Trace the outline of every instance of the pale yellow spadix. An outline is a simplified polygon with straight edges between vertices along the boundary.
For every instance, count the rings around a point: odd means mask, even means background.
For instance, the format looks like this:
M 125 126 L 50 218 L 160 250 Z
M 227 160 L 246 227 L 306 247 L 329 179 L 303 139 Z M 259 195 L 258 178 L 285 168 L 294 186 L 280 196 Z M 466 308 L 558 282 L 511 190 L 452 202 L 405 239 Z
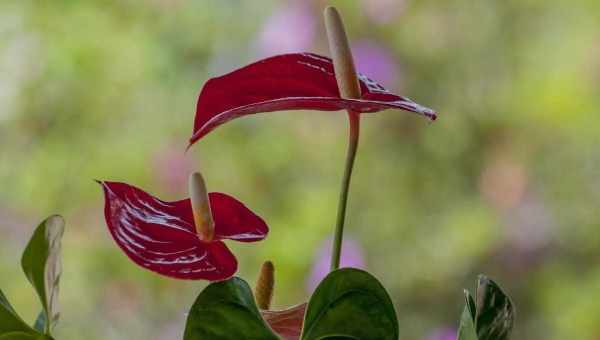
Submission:
M 274 286 L 274 264 L 270 261 L 265 261 L 262 266 L 257 281 L 255 289 L 255 297 L 258 307 L 263 310 L 269 310 L 273 296 Z
M 196 231 L 200 239 L 207 242 L 212 240 L 214 235 L 214 223 L 210 206 L 209 201 L 208 193 L 205 182 L 202 176 L 198 171 L 190 175 L 189 180 L 189 192 L 191 204 Z
M 340 93 L 342 98 L 356 99 L 360 97 L 360 88 L 356 70 L 354 64 L 350 47 L 341 17 L 339 13 L 335 7 L 327 7 L 324 11 L 324 18 L 330 52 L 334 67 L 335 75 Z

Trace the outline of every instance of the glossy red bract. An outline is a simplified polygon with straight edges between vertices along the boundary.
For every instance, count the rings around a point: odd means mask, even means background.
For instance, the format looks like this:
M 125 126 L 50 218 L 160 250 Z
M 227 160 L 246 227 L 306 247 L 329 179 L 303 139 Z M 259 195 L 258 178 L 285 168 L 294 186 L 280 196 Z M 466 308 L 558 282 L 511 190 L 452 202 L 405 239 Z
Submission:
M 138 188 L 125 183 L 100 181 L 104 190 L 105 198 L 105 218 L 112 237 L 129 258 L 139 265 L 150 270 L 173 278 L 197 280 L 204 279 L 213 281 L 227 279 L 237 271 L 237 260 L 222 240 L 228 239 L 243 242 L 254 242 L 264 239 L 268 233 L 268 227 L 262 219 L 233 197 L 217 192 L 209 193 L 209 200 L 215 224 L 215 235 L 212 241 L 204 242 L 199 239 L 194 228 L 193 216 L 189 199 L 172 202 L 163 201 Z
M 218 126 L 238 117 L 255 113 L 297 109 L 331 111 L 346 109 L 361 113 L 375 112 L 387 109 L 399 109 L 424 115 L 432 120 L 436 118 L 435 112 L 414 102 L 407 98 L 392 94 L 376 82 L 360 74 L 361 99 L 341 99 L 337 85 L 332 62 L 329 58 L 309 53 L 297 53 L 275 56 L 259 61 L 220 77 L 210 79 L 203 87 L 198 99 L 193 134 L 189 141 L 191 145 Z
M 261 314 L 263 318 L 276 333 L 284 340 L 298 340 L 302 332 L 305 312 L 307 307 L 307 303 L 303 303 L 283 310 L 262 310 Z

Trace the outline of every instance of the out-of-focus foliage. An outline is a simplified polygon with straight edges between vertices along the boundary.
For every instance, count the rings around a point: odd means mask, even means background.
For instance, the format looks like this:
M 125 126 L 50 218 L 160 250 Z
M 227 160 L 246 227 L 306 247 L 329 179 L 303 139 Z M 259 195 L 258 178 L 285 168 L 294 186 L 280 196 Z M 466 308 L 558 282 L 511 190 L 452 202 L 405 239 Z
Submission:
M 277 267 L 276 305 L 285 306 L 305 301 L 308 294 L 304 286 L 323 242 L 332 234 L 348 124 L 344 113 L 283 112 L 244 118 L 221 127 L 184 154 L 192 126 L 196 96 L 205 80 L 273 53 L 302 50 L 327 54 L 321 15 L 323 1 L 188 1 L 180 0 L 68 1 L 1 0 L 0 6 L 0 286 L 29 324 L 37 317 L 38 305 L 16 264 L 37 219 L 59 211 L 70 225 L 63 242 L 64 267 L 61 294 L 61 323 L 55 331 L 58 339 L 155 339 L 177 339 L 183 334 L 186 313 L 205 283 L 168 280 L 136 267 L 113 245 L 102 219 L 102 193 L 92 179 L 122 180 L 145 188 L 169 200 L 184 197 L 188 172 L 201 168 L 211 190 L 230 192 L 266 218 L 272 228 L 269 238 L 258 247 L 231 244 L 240 260 L 241 275 L 252 282 L 262 261 L 272 259 Z M 482 271 L 503 285 L 519 310 L 514 339 L 597 339 L 600 335 L 600 268 L 595 261 L 600 255 L 600 152 L 600 40 L 600 2 L 591 0 L 470 1 L 361 0 L 325 2 L 337 5 L 344 15 L 360 69 L 391 88 L 441 112 L 440 118 L 432 125 L 412 114 L 390 111 L 363 117 L 361 143 L 351 190 L 347 233 L 363 247 L 367 267 L 391 293 L 405 338 L 423 339 L 440 329 L 455 328 L 463 303 L 461 291 Z

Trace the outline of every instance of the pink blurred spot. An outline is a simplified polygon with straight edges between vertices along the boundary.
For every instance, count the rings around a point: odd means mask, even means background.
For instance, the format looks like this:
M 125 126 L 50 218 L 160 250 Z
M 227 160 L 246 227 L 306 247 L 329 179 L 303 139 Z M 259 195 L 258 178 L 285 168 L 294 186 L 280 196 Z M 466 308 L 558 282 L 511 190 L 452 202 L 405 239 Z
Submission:
M 315 18 L 310 8 L 306 3 L 298 1 L 286 5 L 278 9 L 268 18 L 259 35 L 258 39 L 259 55 L 264 56 L 293 52 L 301 52 L 310 50 L 315 38 L 316 28 L 316 23 Z
M 189 174 L 193 171 L 194 168 L 193 163 L 189 157 L 188 158 L 180 146 L 169 146 L 160 150 L 154 155 L 152 163 L 152 170 L 153 174 L 161 188 L 172 194 L 177 194 L 184 193 L 187 189 L 187 182 Z
M 545 248 L 552 241 L 552 233 L 555 228 L 555 223 L 547 208 L 542 202 L 536 194 L 532 193 L 528 193 L 518 206 L 505 215 L 505 224 L 507 231 L 507 236 L 512 246 L 516 248 L 511 255 L 518 255 L 513 257 L 516 265 L 526 263 L 523 260 L 523 255 L 533 260 L 533 254 Z
M 503 212 L 514 208 L 522 201 L 528 182 L 526 171 L 524 165 L 505 155 L 497 155 L 485 164 L 479 180 L 479 188 L 482 196 L 493 208 Z
M 353 54 L 357 68 L 361 73 L 370 78 L 376 80 L 383 85 L 387 87 L 393 87 L 399 83 L 400 79 L 400 75 L 399 68 L 392 53 L 388 49 L 374 41 L 364 40 L 353 44 Z
M 332 240 L 328 239 L 322 245 L 318 253 L 309 277 L 306 283 L 307 292 L 313 292 L 325 276 L 329 274 L 332 248 Z M 340 263 L 340 267 L 350 267 L 364 269 L 367 267 L 363 250 L 360 244 L 356 241 L 346 236 L 343 243 Z
M 426 340 L 456 340 L 456 335 L 457 331 L 455 329 L 449 328 L 441 328 L 435 330 L 426 337 Z

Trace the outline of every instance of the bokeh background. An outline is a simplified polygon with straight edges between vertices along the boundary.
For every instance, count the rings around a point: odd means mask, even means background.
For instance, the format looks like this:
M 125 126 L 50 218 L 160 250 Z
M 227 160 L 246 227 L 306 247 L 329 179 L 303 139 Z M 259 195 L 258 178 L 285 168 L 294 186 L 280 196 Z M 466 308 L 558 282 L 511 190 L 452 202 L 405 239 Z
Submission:
M 57 339 L 180 339 L 187 310 L 206 283 L 169 280 L 138 268 L 121 253 L 110 238 L 102 219 L 103 197 L 93 178 L 131 182 L 169 201 L 186 196 L 187 174 L 201 168 L 212 190 L 232 193 L 264 217 L 271 225 L 270 237 L 260 244 L 230 244 L 240 260 L 240 275 L 253 283 L 262 260 L 273 259 L 277 269 L 276 305 L 281 307 L 305 301 L 319 277 L 319 264 L 327 260 L 327 247 L 333 229 L 348 126 L 344 112 L 279 112 L 240 119 L 217 129 L 185 154 L 198 92 L 206 80 L 266 56 L 295 50 L 328 54 L 321 14 L 325 5 L 337 5 L 344 16 L 359 70 L 391 89 L 441 112 L 435 124 L 410 113 L 389 111 L 364 116 L 360 148 L 352 184 L 344 255 L 346 263 L 369 269 L 389 289 L 397 309 L 403 339 L 451 340 L 463 305 L 462 288 L 474 289 L 478 272 L 495 278 L 513 298 L 519 311 L 514 339 L 600 339 L 600 35 L 600 2 L 545 0 L 508 1 L 424 0 L 298 1 L 171 0 L 69 1 L 0 0 L 0 286 L 24 318 L 32 321 L 40 309 L 17 261 L 35 225 L 49 214 L 63 213 L 68 223 L 64 241 L 64 271 L 61 296 L 62 320 L 57 330 Z

